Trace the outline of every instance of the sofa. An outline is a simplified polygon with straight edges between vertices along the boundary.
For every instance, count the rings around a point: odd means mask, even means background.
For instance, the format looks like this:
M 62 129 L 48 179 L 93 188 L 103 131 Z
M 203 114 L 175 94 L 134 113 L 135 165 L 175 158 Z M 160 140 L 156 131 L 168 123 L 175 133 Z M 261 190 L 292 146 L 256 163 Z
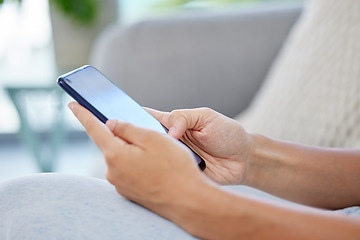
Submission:
M 332 0 L 309 0 L 304 7 L 298 4 L 270 4 L 260 7 L 226 11 L 189 13 L 174 17 L 167 17 L 142 21 L 129 27 L 116 25 L 108 29 L 98 40 L 92 55 L 92 63 L 101 70 L 112 80 L 142 105 L 165 111 L 182 108 L 208 107 L 240 121 L 247 130 L 261 133 L 271 137 L 316 146 L 329 147 L 360 148 L 360 109 L 357 105 L 360 101 L 360 80 L 360 56 L 355 49 L 360 49 L 359 11 L 355 11 L 359 3 L 353 0 L 340 1 Z
M 116 84 L 142 105 L 160 110 L 168 111 L 181 108 L 210 107 L 230 117 L 234 117 L 245 109 L 250 103 L 266 76 L 279 51 L 301 11 L 301 6 L 297 4 L 283 4 L 234 10 L 188 13 L 175 16 L 144 20 L 127 27 L 116 24 L 105 31 L 96 42 L 92 55 L 92 64 L 99 69 Z
M 92 54 L 92 63 L 126 92 L 142 105 L 166 111 L 179 108 L 210 107 L 226 115 L 248 123 L 259 121 L 282 125 L 281 117 L 275 114 L 262 119 L 256 109 L 264 109 L 270 97 L 275 99 L 283 92 L 279 90 L 274 98 L 272 79 L 284 75 L 281 67 L 283 59 L 292 60 L 294 52 L 289 45 L 282 46 L 290 33 L 290 43 L 298 39 L 293 27 L 302 12 L 302 6 L 298 5 L 281 4 L 262 7 L 228 11 L 191 13 L 185 15 L 146 20 L 127 27 L 115 25 L 106 30 L 98 39 Z M 113 186 L 106 181 L 98 178 L 61 174 L 37 174 L 7 181 L 0 184 L 0 239 L 185 239 L 195 239 L 176 225 L 117 194 Z M 259 191 L 243 187 L 226 187 L 233 191 L 240 191 L 244 194 L 255 194 L 259 197 L 271 198 L 275 201 L 282 201 Z M 337 5 L 336 0 L 314 0 L 315 4 L 309 14 L 301 19 L 312 17 L 319 3 L 331 2 Z M 311 135 L 306 139 L 317 140 L 320 145 L 334 142 L 322 140 Z M 343 211 L 350 214 L 360 214 L 359 207 Z M 299 69 L 306 67 L 314 56 L 310 56 L 310 60 L 305 60 Z M 293 71 L 293 66 L 289 63 L 286 67 Z M 321 95 L 326 99 L 328 90 Z M 342 61 L 341 54 L 335 60 Z M 276 83 L 277 90 L 283 85 Z M 285 109 L 291 105 L 278 106 Z M 300 89 L 299 94 L 307 97 Z M 291 101 L 281 101 L 287 103 L 295 104 Z M 282 204 L 290 204 L 283 200 Z M 301 45 L 307 42 L 303 39 Z

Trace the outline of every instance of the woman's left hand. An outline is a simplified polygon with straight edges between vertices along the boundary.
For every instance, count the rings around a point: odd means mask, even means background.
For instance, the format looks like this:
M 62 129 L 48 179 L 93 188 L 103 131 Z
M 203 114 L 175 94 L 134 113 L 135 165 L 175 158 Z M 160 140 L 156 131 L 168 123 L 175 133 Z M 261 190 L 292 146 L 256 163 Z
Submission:
M 89 136 L 100 149 L 103 153 L 108 167 L 106 176 L 110 183 L 114 185 L 119 193 L 125 197 L 147 207 L 153 208 L 165 204 L 170 198 L 175 199 L 179 188 L 185 187 L 192 188 L 200 187 L 208 181 L 201 172 L 195 162 L 194 157 L 189 149 L 184 146 L 175 139 L 169 136 L 161 134 L 155 131 L 138 127 L 131 124 L 117 120 L 109 120 L 105 125 L 86 109 L 75 102 L 70 102 L 69 107 L 81 123 Z

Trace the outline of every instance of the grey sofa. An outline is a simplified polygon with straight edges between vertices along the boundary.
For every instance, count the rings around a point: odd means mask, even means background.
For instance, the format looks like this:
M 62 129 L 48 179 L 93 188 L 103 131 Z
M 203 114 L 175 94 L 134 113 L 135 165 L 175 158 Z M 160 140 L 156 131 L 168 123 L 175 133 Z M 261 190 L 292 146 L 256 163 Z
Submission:
M 233 117 L 241 112 L 247 107 L 260 86 L 289 32 L 299 16 L 301 11 L 301 6 L 297 4 L 283 4 L 279 5 L 266 5 L 262 7 L 213 12 L 187 13 L 180 16 L 146 20 L 127 27 L 115 25 L 106 30 L 95 44 L 91 62 L 120 87 L 142 105 L 156 109 L 168 111 L 179 108 L 210 107 L 228 116 Z

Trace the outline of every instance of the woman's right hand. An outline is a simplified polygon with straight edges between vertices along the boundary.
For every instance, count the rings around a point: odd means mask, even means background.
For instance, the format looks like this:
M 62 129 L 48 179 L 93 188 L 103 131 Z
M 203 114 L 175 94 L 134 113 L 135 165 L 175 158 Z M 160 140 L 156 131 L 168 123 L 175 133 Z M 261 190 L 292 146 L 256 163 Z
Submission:
M 169 129 L 169 134 L 175 138 L 180 139 L 202 157 L 205 161 L 207 166 L 204 172 L 210 179 L 220 184 L 244 184 L 246 181 L 247 168 L 253 146 L 253 141 L 251 137 L 238 122 L 219 113 L 208 108 L 203 108 L 184 110 L 176 110 L 169 113 L 146 108 L 146 110 L 162 123 L 165 127 Z

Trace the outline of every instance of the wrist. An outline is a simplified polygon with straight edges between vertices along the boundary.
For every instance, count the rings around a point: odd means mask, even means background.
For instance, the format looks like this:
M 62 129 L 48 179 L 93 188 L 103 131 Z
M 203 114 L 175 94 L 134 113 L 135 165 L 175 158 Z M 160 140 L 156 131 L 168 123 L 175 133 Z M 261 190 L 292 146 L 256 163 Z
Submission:
M 162 206 L 162 211 L 164 214 L 159 213 L 170 220 L 175 223 L 188 232 L 193 235 L 202 238 L 213 235 L 214 229 L 209 230 L 209 226 L 213 226 L 217 225 L 212 223 L 217 211 L 220 218 L 223 211 L 216 209 L 226 206 L 218 202 L 219 198 L 221 198 L 221 190 L 215 183 L 211 182 L 203 176 L 203 180 L 190 183 L 186 181 L 181 183 L 173 188 L 174 190 L 168 197 L 166 201 Z
M 274 139 L 255 133 L 250 135 L 253 139 L 253 145 L 247 166 L 246 175 L 246 180 L 245 185 L 279 196 L 279 192 L 280 186 L 286 186 L 288 181 L 293 181 L 294 175 L 294 170 L 300 169 L 298 160 L 293 155 L 299 154 L 298 150 L 289 151 L 289 143 L 279 140 Z
M 266 168 L 270 169 L 270 165 L 274 165 L 279 158 L 277 156 L 274 145 L 275 144 L 273 140 L 264 136 L 260 134 L 254 133 L 249 133 L 250 138 L 252 139 L 252 143 L 247 160 L 246 168 L 246 172 L 243 184 L 249 186 L 254 187 L 258 187 L 259 183 L 263 182 L 267 171 Z

